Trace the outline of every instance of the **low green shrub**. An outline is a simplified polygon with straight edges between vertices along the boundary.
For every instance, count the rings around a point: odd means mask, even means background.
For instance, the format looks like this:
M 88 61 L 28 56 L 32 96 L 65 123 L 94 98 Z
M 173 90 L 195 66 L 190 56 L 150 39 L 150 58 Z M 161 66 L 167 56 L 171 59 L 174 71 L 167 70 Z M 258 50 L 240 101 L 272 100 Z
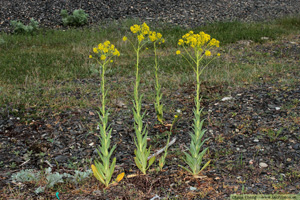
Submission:
M 11 25 L 14 29 L 13 33 L 24 34 L 31 34 L 35 31 L 38 30 L 39 23 L 32 18 L 31 17 L 30 22 L 28 25 L 24 25 L 22 22 L 14 20 L 10 23 Z
M 69 15 L 66 9 L 61 11 L 62 21 L 64 26 L 81 26 L 87 23 L 88 21 L 88 17 L 89 15 L 85 13 L 85 11 L 81 9 L 77 9 L 79 10 L 74 10 L 72 15 Z
M 49 166 L 49 168 L 45 169 L 45 173 L 42 174 L 40 171 L 35 171 L 31 169 L 22 170 L 13 174 L 12 175 L 12 180 L 16 182 L 26 183 L 27 182 L 33 182 L 37 185 L 41 179 L 46 179 L 46 185 L 39 186 L 35 191 L 36 194 L 40 193 L 45 191 L 46 188 L 53 188 L 56 184 L 60 183 L 64 183 L 64 181 L 75 183 L 76 185 L 82 182 L 86 179 L 92 174 L 92 170 L 87 170 L 83 172 L 76 170 L 74 171 L 74 175 L 69 174 L 65 173 L 61 174 L 57 172 L 53 173 L 52 174 L 52 170 Z

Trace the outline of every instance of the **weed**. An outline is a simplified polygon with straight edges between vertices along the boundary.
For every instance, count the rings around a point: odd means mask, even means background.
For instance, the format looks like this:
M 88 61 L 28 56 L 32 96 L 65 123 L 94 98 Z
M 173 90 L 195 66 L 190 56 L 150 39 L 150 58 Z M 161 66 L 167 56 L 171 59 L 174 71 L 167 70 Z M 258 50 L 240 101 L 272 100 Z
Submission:
M 61 174 L 57 172 L 53 173 L 52 174 L 52 170 L 49 166 L 49 168 L 45 169 L 43 174 L 42 172 L 38 171 L 37 172 L 32 169 L 30 169 L 22 170 L 11 175 L 13 181 L 24 183 L 31 182 L 38 184 L 42 181 L 40 180 L 46 180 L 46 181 L 45 185 L 42 185 L 37 188 L 36 187 L 35 193 L 39 193 L 44 192 L 46 188 L 53 188 L 56 184 L 60 183 L 64 183 L 64 179 L 65 179 L 69 182 L 75 183 L 77 185 L 82 182 L 89 177 L 92 173 L 91 169 L 84 172 L 83 172 L 75 170 L 74 175 L 69 174 L 65 173 Z
M 282 126 L 279 130 L 275 131 L 271 129 L 268 129 L 266 132 L 266 134 L 269 138 L 271 142 L 275 142 L 273 141 L 277 140 L 278 136 L 282 133 L 283 129 Z
M 13 32 L 19 34 L 31 34 L 36 31 L 38 30 L 38 22 L 36 21 L 32 18 L 31 17 L 29 25 L 24 25 L 22 22 L 14 20 L 10 23 L 13 28 L 14 28 Z
M 182 46 L 184 50 L 187 55 L 181 56 L 184 58 L 194 71 L 196 76 L 196 96 L 194 100 L 195 102 L 194 116 L 193 133 L 191 133 L 191 142 L 189 150 L 189 153 L 184 152 L 186 157 L 184 160 L 188 165 L 190 169 L 180 165 L 179 166 L 195 176 L 197 175 L 209 165 L 210 161 L 209 161 L 201 167 L 203 157 L 207 151 L 208 147 L 199 152 L 203 145 L 208 139 L 201 140 L 206 130 L 202 129 L 204 121 L 200 119 L 203 108 L 200 110 L 200 76 L 204 70 L 213 59 L 203 64 L 204 57 L 208 57 L 212 56 L 211 50 L 215 47 L 218 48 L 219 46 L 219 41 L 214 38 L 211 39 L 211 36 L 202 32 L 196 34 L 192 31 L 191 31 L 181 37 L 183 38 L 178 40 L 178 45 Z M 177 50 L 176 53 L 177 55 L 181 54 L 181 50 Z M 216 56 L 220 56 L 219 52 Z M 201 63 L 204 65 L 200 67 Z
M 13 153 L 17 156 L 19 156 L 20 151 L 15 151 L 14 149 Z
M 221 134 L 219 135 L 215 138 L 215 141 L 219 143 L 223 143 L 225 138 L 225 136 L 224 138 Z
M 13 181 L 25 183 L 26 182 L 36 181 L 37 182 L 40 178 L 40 174 L 41 176 L 40 172 L 35 172 L 34 170 L 30 169 L 25 169 L 27 170 L 23 170 L 12 175 L 11 177 Z
M 149 37 L 151 32 L 149 27 L 145 22 L 140 26 L 136 24 L 130 27 L 131 32 L 135 35 L 135 40 L 132 42 L 129 40 L 136 54 L 136 72 L 134 90 L 134 107 L 133 111 L 134 117 L 134 122 L 135 120 L 134 126 L 136 137 L 134 137 L 134 141 L 136 148 L 134 151 L 135 156 L 134 160 L 137 166 L 144 175 L 149 168 L 155 161 L 155 156 L 151 158 L 148 163 L 147 157 L 148 158 L 150 154 L 150 146 L 147 150 L 147 139 L 148 134 L 147 127 L 144 127 L 143 123 L 143 119 L 146 113 L 141 113 L 143 95 L 139 95 L 140 89 L 139 90 L 140 82 L 140 56 L 141 52 L 145 47 L 148 41 L 148 37 Z M 122 41 L 126 42 L 128 37 L 124 36 Z
M 74 26 L 81 26 L 87 23 L 88 21 L 88 14 L 86 14 L 84 10 L 80 9 L 76 10 L 74 10 L 72 15 L 68 15 L 68 14 L 67 10 L 62 10 L 61 13 L 63 24 L 65 26 L 69 26 L 67 25 Z
M 13 169 L 17 167 L 15 166 L 17 166 L 15 162 L 12 162 L 9 167 Z

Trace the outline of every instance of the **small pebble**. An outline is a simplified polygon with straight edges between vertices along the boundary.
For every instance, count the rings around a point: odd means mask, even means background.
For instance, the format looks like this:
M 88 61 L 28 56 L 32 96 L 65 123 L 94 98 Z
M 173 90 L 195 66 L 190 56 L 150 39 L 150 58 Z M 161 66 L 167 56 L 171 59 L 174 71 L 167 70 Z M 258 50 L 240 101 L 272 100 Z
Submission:
M 261 37 L 261 40 L 268 40 L 270 38 L 268 37 Z
M 198 189 L 194 187 L 190 187 L 190 190 L 193 191 L 197 190 Z
M 233 99 L 233 97 L 224 97 L 224 99 L 223 97 L 221 101 L 227 101 Z
M 266 163 L 262 162 L 260 164 L 259 162 L 259 167 L 262 168 L 267 168 L 268 166 Z

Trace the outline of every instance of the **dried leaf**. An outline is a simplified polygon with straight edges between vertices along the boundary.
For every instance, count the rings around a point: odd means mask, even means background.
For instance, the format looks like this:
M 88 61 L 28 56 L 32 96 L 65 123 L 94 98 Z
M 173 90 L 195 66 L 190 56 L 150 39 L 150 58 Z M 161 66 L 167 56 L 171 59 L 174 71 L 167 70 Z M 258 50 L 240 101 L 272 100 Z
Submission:
M 98 171 L 95 165 L 92 164 L 91 167 L 94 175 L 97 179 L 103 183 L 105 183 L 104 179 L 101 177 L 101 175 Z
M 117 182 L 120 182 L 124 177 L 125 173 L 124 172 L 120 174 L 119 174 L 116 179 Z

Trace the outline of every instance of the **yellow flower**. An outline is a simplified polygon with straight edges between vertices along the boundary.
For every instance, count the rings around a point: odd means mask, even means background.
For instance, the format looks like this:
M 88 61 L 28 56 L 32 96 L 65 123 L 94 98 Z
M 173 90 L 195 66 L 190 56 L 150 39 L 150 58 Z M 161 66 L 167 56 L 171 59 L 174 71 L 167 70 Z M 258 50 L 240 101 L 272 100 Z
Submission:
M 110 41 L 105 41 L 104 44 L 105 47 L 108 47 L 110 45 Z
M 104 47 L 102 43 L 101 42 L 98 46 L 98 48 L 99 50 L 103 50 Z
M 141 34 L 142 35 L 138 35 L 138 39 L 141 43 L 142 40 L 144 40 L 144 36 Z
M 136 25 L 131 26 L 130 28 L 131 32 L 135 34 L 136 33 L 140 31 L 141 29 L 141 27 L 140 26 L 135 24 Z
M 98 49 L 97 48 L 93 48 L 93 52 L 97 54 L 98 53 Z
M 155 42 L 157 40 L 156 33 L 157 32 L 151 32 L 149 35 L 149 39 L 153 42 Z
M 177 50 L 176 53 L 178 55 L 181 53 L 180 50 Z
M 202 31 L 197 34 L 192 31 L 189 32 L 182 36 L 182 39 L 179 39 L 178 44 L 179 45 L 183 45 L 185 44 L 193 48 L 196 48 L 197 51 L 201 51 L 202 53 L 202 49 L 200 49 L 204 46 L 212 46 L 219 47 L 219 41 L 213 38 L 211 40 L 211 36 L 210 35 L 205 33 Z M 208 53 L 204 55 L 210 56 L 211 54 Z
M 92 58 L 92 55 L 89 55 L 89 58 Z
M 208 50 L 206 51 L 205 52 L 205 56 L 211 56 L 211 52 Z
M 110 60 L 111 63 L 113 63 L 113 60 Z
M 162 34 L 161 33 L 157 33 L 157 36 L 159 39 L 162 38 Z
M 209 43 L 209 46 L 214 46 L 219 47 L 219 41 L 213 38 Z
M 107 59 L 106 58 L 106 56 L 105 55 L 101 55 L 100 59 L 103 60 Z
M 164 43 L 165 43 L 165 39 L 162 39 L 161 42 Z
M 150 30 L 149 26 L 145 23 L 143 23 L 142 26 L 142 33 L 145 35 L 149 33 L 150 31 Z
M 115 55 L 120 56 L 120 54 L 118 50 L 116 48 L 114 52 L 113 53 L 114 56 L 117 56 Z
M 108 48 L 104 48 L 103 51 L 104 53 L 108 53 L 109 49 L 108 51 Z
M 179 39 L 178 44 L 179 45 L 183 45 L 184 43 L 185 42 L 181 39 Z
M 115 48 L 114 44 L 113 46 L 112 44 L 110 47 L 110 50 L 114 50 Z
M 123 38 L 123 41 L 126 41 L 127 39 L 127 37 L 125 35 Z
M 220 56 L 220 53 L 218 53 L 217 56 Z

